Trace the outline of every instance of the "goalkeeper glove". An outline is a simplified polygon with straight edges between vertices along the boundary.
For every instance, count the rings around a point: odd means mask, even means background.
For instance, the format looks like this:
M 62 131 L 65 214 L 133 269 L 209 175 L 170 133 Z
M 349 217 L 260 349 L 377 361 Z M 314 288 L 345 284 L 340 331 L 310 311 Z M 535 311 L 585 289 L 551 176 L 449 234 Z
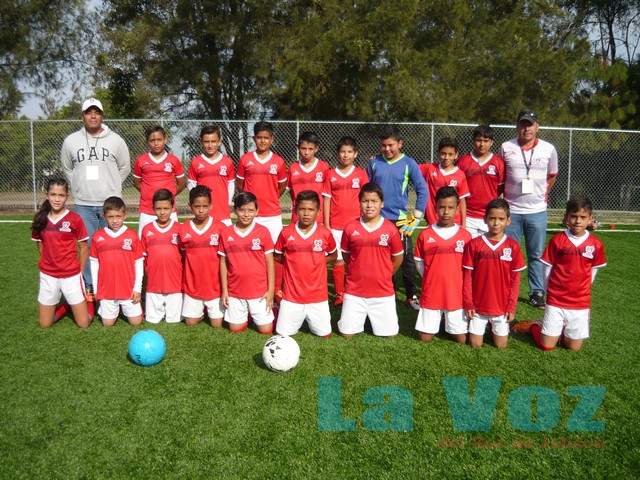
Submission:
M 397 226 L 400 227 L 400 233 L 406 236 L 411 237 L 413 232 L 420 222 L 422 216 L 415 216 L 410 212 L 405 219 L 397 222 L 396 223 Z

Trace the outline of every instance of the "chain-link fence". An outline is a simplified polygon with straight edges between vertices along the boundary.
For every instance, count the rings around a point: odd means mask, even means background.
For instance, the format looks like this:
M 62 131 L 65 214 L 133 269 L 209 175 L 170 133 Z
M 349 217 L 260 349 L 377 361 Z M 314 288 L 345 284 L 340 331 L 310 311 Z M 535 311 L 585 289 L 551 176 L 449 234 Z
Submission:
M 549 199 L 551 217 L 559 218 L 568 197 L 572 194 L 586 194 L 593 200 L 599 220 L 633 223 L 640 221 L 640 164 L 637 153 L 640 149 L 640 132 L 548 127 L 541 127 L 538 135 L 556 146 L 560 161 L 560 173 Z M 49 177 L 60 175 L 60 148 L 65 137 L 82 126 L 80 121 L 0 121 L 0 213 L 31 213 L 43 198 L 43 189 Z M 149 120 L 105 120 L 105 124 L 125 138 L 131 152 L 132 161 L 147 150 L 144 134 L 145 128 L 157 124 L 163 125 L 169 133 L 168 148 L 180 158 L 187 172 L 192 158 L 201 153 L 199 133 L 203 125 L 214 124 L 221 129 L 223 140 L 222 151 L 237 161 L 244 152 L 253 150 L 253 121 Z M 359 144 L 358 165 L 364 168 L 369 158 L 379 152 L 378 133 L 382 124 L 359 122 L 273 121 L 276 139 L 272 149 L 285 158 L 288 164 L 297 160 L 297 139 L 303 131 L 315 131 L 321 139 L 319 155 L 333 166 L 337 164 L 335 146 L 341 136 L 348 135 L 355 137 Z M 399 123 L 404 142 L 403 151 L 421 163 L 433 162 L 437 144 L 442 137 L 449 136 L 458 139 L 461 154 L 472 150 L 472 124 Z M 494 126 L 496 134 L 493 149 L 496 153 L 501 143 L 515 136 L 515 126 Z M 138 207 L 139 197 L 130 177 L 125 184 L 123 196 L 131 212 Z M 183 192 L 177 199 L 181 213 L 186 209 L 187 193 Z M 286 194 L 281 199 L 283 211 L 290 211 L 291 201 Z

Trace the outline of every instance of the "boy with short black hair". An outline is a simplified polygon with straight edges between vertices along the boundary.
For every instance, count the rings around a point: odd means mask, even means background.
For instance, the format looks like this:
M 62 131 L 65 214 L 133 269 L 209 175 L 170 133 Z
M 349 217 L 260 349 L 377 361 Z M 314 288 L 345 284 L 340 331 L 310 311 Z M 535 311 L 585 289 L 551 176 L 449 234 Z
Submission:
M 435 194 L 435 206 L 437 214 L 437 222 L 429 226 L 421 232 L 418 238 L 415 251 L 415 259 L 417 270 L 422 276 L 422 294 L 420 298 L 420 308 L 415 327 L 421 342 L 430 342 L 439 331 L 442 314 L 445 319 L 445 329 L 452 339 L 459 343 L 466 343 L 468 323 L 464 317 L 462 301 L 462 259 L 465 247 L 471 239 L 469 232 L 454 222 L 459 210 L 459 198 L 454 186 L 443 186 Z
M 143 274 L 143 255 L 141 243 L 136 232 L 123 224 L 126 218 L 126 207 L 124 202 L 121 198 L 113 196 L 106 199 L 103 206 L 103 215 L 107 223 L 107 227 L 99 230 L 93 236 L 90 256 L 91 272 L 94 283 L 96 299 L 100 301 L 99 314 L 105 327 L 115 325 L 121 309 L 131 325 L 140 325 L 142 321 L 141 297 Z
M 320 209 L 320 198 L 316 192 L 309 190 L 303 190 L 296 196 L 297 221 L 286 226 L 280 234 L 276 243 L 274 257 L 275 261 L 284 264 L 284 287 L 276 330 L 278 334 L 290 336 L 296 334 L 306 318 L 313 334 L 328 338 L 331 334 L 331 319 L 328 301 L 326 265 L 334 261 L 337 256 L 337 246 L 330 230 L 316 222 Z
M 345 227 L 341 242 L 341 247 L 347 268 L 347 280 L 341 316 L 338 325 L 339 333 L 345 337 L 351 337 L 363 331 L 366 318 L 369 318 L 374 335 L 391 337 L 397 335 L 399 328 L 395 299 L 395 291 L 392 278 L 402 263 L 403 251 L 400 235 L 395 225 L 381 216 L 381 210 L 384 206 L 384 193 L 378 184 L 372 182 L 364 185 L 359 194 L 361 218 L 350 222 Z
M 470 345 L 475 348 L 481 347 L 487 324 L 491 323 L 494 345 L 498 348 L 506 348 L 508 343 L 509 323 L 514 319 L 520 283 L 520 273 L 526 266 L 519 244 L 504 233 L 511 220 L 509 205 L 504 199 L 496 198 L 487 204 L 484 221 L 489 231 L 473 239 L 466 248 L 463 261 L 464 273 L 464 281 L 463 296 L 465 313 L 469 321 L 469 337 Z
M 458 168 L 464 172 L 470 194 L 466 201 L 466 227 L 471 233 L 474 238 L 488 232 L 488 228 L 484 221 L 487 203 L 500 196 L 504 189 L 504 160 L 490 151 L 494 140 L 494 131 L 492 127 L 483 124 L 475 127 L 472 133 L 473 145 L 473 152 L 462 156 L 457 163 Z

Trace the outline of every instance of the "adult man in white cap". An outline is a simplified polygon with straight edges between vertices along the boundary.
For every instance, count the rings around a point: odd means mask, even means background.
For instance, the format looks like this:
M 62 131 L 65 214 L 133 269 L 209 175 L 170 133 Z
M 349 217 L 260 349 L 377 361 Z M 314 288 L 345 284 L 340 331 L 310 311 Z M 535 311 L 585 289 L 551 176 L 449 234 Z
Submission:
M 131 172 L 130 155 L 127 145 L 121 137 L 103 124 L 103 107 L 100 101 L 94 98 L 83 101 L 82 112 L 83 128 L 67 137 L 64 141 L 61 152 L 61 163 L 63 172 L 70 184 L 74 203 L 74 210 L 84 221 L 89 237 L 89 247 L 94 232 L 107 226 L 102 214 L 102 205 L 109 196 L 122 196 L 122 183 Z M 93 287 L 89 263 L 88 261 L 83 276 L 88 292 L 93 292 Z
M 505 160 L 505 179 L 504 198 L 509 204 L 511 211 L 511 222 L 504 233 L 519 242 L 524 233 L 525 245 L 528 260 L 529 304 L 537 308 L 545 308 L 543 277 L 543 266 L 540 259 L 545 248 L 547 221 L 547 203 L 548 195 L 556 180 L 558 172 L 558 158 L 556 150 L 552 144 L 536 137 L 539 125 L 536 113 L 530 110 L 523 110 L 518 114 L 516 127 L 519 137 L 502 144 L 499 155 Z

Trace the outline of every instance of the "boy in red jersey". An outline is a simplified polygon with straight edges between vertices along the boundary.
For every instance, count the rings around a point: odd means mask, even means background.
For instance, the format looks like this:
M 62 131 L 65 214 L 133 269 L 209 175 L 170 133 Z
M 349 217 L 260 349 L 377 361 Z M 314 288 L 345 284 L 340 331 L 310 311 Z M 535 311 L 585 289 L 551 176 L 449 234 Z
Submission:
M 420 308 L 415 327 L 421 342 L 430 342 L 440 329 L 441 317 L 444 313 L 445 321 L 445 329 L 452 339 L 459 343 L 465 343 L 468 330 L 468 323 L 464 317 L 462 301 L 462 259 L 465 247 L 471 239 L 469 232 L 454 222 L 459 210 L 459 199 L 454 186 L 444 186 L 437 191 L 435 198 L 438 223 L 429 226 L 421 232 L 417 240 L 414 257 L 418 271 L 422 276 L 422 293 L 420 299 Z
M 520 283 L 520 273 L 526 266 L 519 244 L 504 233 L 511 220 L 509 205 L 505 200 L 497 198 L 487 204 L 484 223 L 489 229 L 487 233 L 473 239 L 466 248 L 463 261 L 464 273 L 464 281 L 463 296 L 465 313 L 470 322 L 469 327 L 470 345 L 475 348 L 481 347 L 487 324 L 491 322 L 494 345 L 498 348 L 506 348 L 508 343 L 509 324 L 514 318 Z
M 354 138 L 346 136 L 338 140 L 337 153 L 340 164 L 336 169 L 330 170 L 326 176 L 322 194 L 324 198 L 324 226 L 330 228 L 337 245 L 341 242 L 342 234 L 345 225 L 360 216 L 359 195 L 361 187 L 368 182 L 368 175 L 364 169 L 354 166 L 354 162 L 358 154 L 357 142 Z M 333 265 L 332 272 L 335 291 L 335 306 L 340 306 L 343 302 L 345 283 L 345 266 L 340 248 L 337 248 L 337 258 Z
M 96 232 L 92 239 L 90 257 L 92 278 L 97 289 L 95 293 L 96 299 L 100 301 L 99 314 L 105 327 L 114 326 L 121 310 L 131 325 L 140 325 L 142 321 L 141 297 L 144 263 L 141 243 L 136 232 L 123 224 L 126 218 L 126 207 L 124 201 L 118 197 L 110 197 L 105 200 L 103 207 L 103 214 L 108 226 Z
M 259 333 L 272 334 L 274 315 L 272 311 L 274 292 L 275 278 L 273 253 L 274 247 L 270 234 L 266 227 L 257 223 L 258 203 L 256 196 L 249 192 L 242 192 L 234 199 L 234 211 L 237 218 L 236 224 L 228 227 L 223 231 L 219 252 L 220 259 L 220 273 L 223 305 L 226 307 L 225 318 L 232 332 L 243 332 L 248 326 L 247 315 L 250 314 Z
M 219 276 L 219 262 L 218 253 L 221 233 L 224 228 L 222 223 L 213 219 L 210 215 L 211 205 L 211 193 L 208 187 L 200 185 L 193 188 L 189 193 L 189 208 L 195 217 L 181 225 L 179 233 L 180 243 L 184 253 L 183 280 L 182 286 L 184 295 L 182 312 L 186 325 L 195 326 L 203 319 L 205 306 L 211 327 L 221 328 L 223 324 L 223 306 L 221 300 L 221 288 Z
M 160 189 L 167 189 L 175 196 L 185 189 L 186 182 L 184 169 L 179 159 L 166 151 L 167 135 L 163 127 L 157 125 L 146 130 L 146 141 L 150 151 L 137 158 L 134 165 L 133 179 L 134 187 L 141 192 L 140 205 L 140 214 L 138 232 L 141 236 L 144 226 L 156 220 L 152 199 L 155 192 Z M 175 208 L 172 217 L 177 222 L 177 215 Z
M 471 232 L 472 236 L 476 237 L 488 232 L 488 228 L 484 221 L 487 204 L 501 195 L 504 189 L 504 160 L 490 151 L 493 144 L 494 130 L 488 125 L 479 125 L 474 129 L 472 134 L 474 151 L 463 156 L 458 160 L 457 165 L 465 174 L 470 194 L 466 201 L 466 228 Z
M 529 326 L 529 330 L 538 346 L 544 350 L 553 350 L 561 337 L 563 347 L 579 352 L 585 339 L 589 337 L 591 287 L 599 268 L 606 266 L 605 252 L 602 242 L 586 230 L 592 220 L 592 203 L 586 196 L 573 196 L 568 201 L 564 220 L 567 230 L 552 236 L 541 258 L 544 266 L 544 280 L 547 287 L 547 301 L 542 325 L 535 323 Z M 522 331 L 528 322 L 524 323 L 518 330 Z
M 306 319 L 313 334 L 328 338 L 331 334 L 331 320 L 328 301 L 326 264 L 333 262 L 337 257 L 337 246 L 330 230 L 316 222 L 320 208 L 320 197 L 315 191 L 304 190 L 296 196 L 297 222 L 289 224 L 281 231 L 275 246 L 275 261 L 284 264 L 284 286 L 276 330 L 281 335 L 295 335 Z
M 181 318 L 182 298 L 182 254 L 179 244 L 180 223 L 170 217 L 175 208 L 175 200 L 173 195 L 168 189 L 158 189 L 153 196 L 153 208 L 157 216 L 156 220 L 143 228 L 141 240 L 145 262 L 145 269 L 147 277 L 145 304 L 146 320 L 151 323 L 158 323 L 165 317 L 168 323 L 179 323 Z
M 364 330 L 365 320 L 369 318 L 374 335 L 390 337 L 397 335 L 399 328 L 395 297 L 395 290 L 392 278 L 403 262 L 403 245 L 397 227 L 391 222 L 381 216 L 380 212 L 384 205 L 384 195 L 380 186 L 371 182 L 363 186 L 359 195 L 361 218 L 350 222 L 345 226 L 341 242 L 343 257 L 348 268 L 344 301 L 338 327 L 340 334 L 345 337 L 352 337 Z
M 423 164 L 419 165 L 420 171 L 425 179 L 429 193 L 429 198 L 427 204 L 426 213 L 427 223 L 434 226 L 439 220 L 436 205 L 436 194 L 443 186 L 451 186 L 455 189 L 459 199 L 458 206 L 458 211 L 453 222 L 465 228 L 466 224 L 466 199 L 469 195 L 469 191 L 465 175 L 454 163 L 458 156 L 458 144 L 456 139 L 446 137 L 440 140 L 437 151 L 437 155 L 439 160 L 439 164 Z
M 231 225 L 230 208 L 235 190 L 235 174 L 233 160 L 219 151 L 222 142 L 219 127 L 208 125 L 202 128 L 200 134 L 200 141 L 204 153 L 192 159 L 188 174 L 188 186 L 189 190 L 199 185 L 207 186 L 211 190 L 212 206 L 210 214 L 215 220 L 223 222 L 226 226 Z
M 300 157 L 299 162 L 292 163 L 289 168 L 287 179 L 286 187 L 291 196 L 292 202 L 292 222 L 297 222 L 296 207 L 296 197 L 299 192 L 306 190 L 311 190 L 321 195 L 323 190 L 323 184 L 329 170 L 329 165 L 324 161 L 317 158 L 316 155 L 319 149 L 319 139 L 316 133 L 312 132 L 303 132 L 300 136 L 297 145 Z M 320 205 L 319 224 L 323 224 L 323 205 Z

